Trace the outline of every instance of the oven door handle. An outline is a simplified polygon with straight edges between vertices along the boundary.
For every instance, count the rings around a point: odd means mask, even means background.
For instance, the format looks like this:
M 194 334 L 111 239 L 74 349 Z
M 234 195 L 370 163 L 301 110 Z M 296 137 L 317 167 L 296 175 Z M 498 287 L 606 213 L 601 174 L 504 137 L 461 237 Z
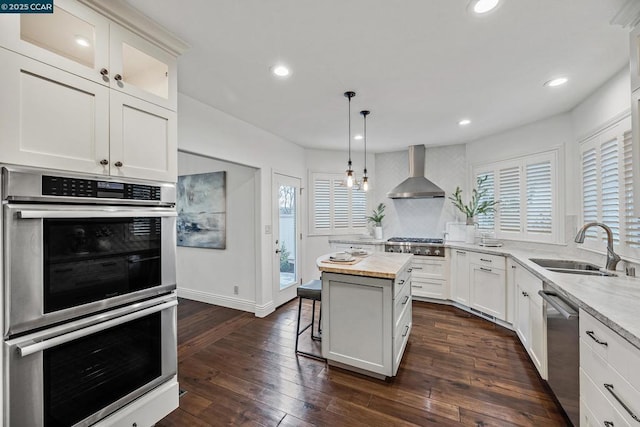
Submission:
M 173 210 L 169 211 L 165 210 L 160 211 L 146 210 L 124 210 L 120 209 L 114 210 L 30 210 L 22 209 L 17 212 L 19 218 L 26 219 L 61 218 L 119 218 L 142 217 L 177 217 L 177 212 Z
M 38 342 L 16 345 L 18 353 L 22 358 L 68 342 L 111 328 L 146 316 L 166 309 L 178 305 L 178 300 L 174 300 L 144 309 L 94 325 Z

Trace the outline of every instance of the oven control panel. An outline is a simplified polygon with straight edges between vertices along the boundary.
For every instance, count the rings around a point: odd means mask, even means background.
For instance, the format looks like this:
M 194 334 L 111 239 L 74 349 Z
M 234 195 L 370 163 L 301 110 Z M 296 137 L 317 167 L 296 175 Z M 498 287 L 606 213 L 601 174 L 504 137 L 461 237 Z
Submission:
M 43 175 L 42 178 L 42 195 L 47 196 L 66 196 L 73 197 L 104 198 L 159 201 L 161 198 L 161 187 L 148 185 L 86 179 Z

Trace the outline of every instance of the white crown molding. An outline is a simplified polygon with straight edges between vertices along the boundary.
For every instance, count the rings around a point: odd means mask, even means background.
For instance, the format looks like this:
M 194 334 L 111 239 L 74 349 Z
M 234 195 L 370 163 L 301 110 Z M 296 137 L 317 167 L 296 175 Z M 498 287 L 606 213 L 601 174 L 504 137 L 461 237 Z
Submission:
M 122 0 L 77 0 L 129 30 L 152 42 L 176 56 L 180 55 L 191 47 L 185 42 L 165 29 L 142 13 Z
M 619 25 L 625 28 L 633 29 L 640 21 L 640 3 L 636 0 L 627 0 L 625 4 L 621 8 L 612 19 L 610 23 L 613 25 Z

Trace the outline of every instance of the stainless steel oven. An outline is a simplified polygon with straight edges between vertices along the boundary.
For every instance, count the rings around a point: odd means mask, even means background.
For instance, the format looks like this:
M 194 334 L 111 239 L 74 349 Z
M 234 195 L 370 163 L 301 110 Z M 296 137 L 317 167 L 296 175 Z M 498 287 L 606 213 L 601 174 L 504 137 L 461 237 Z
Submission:
M 152 184 L 123 180 L 62 175 L 51 171 L 2 168 L 5 315 L 4 336 L 8 337 L 172 291 L 176 288 L 175 188 L 173 184 Z
M 32 426 L 88 426 L 131 402 L 158 386 L 175 377 L 177 368 L 176 314 L 177 301 L 173 293 L 86 317 L 5 341 L 5 419 L 11 427 Z

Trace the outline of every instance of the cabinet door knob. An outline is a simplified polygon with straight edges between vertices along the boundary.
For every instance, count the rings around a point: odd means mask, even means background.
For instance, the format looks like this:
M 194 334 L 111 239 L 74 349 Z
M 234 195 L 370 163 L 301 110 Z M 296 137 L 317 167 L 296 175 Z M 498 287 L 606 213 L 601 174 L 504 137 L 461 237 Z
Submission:
M 123 163 L 120 161 L 118 161 L 114 163 L 114 167 L 115 166 L 119 168 L 123 166 Z
M 522 294 L 524 297 L 528 297 L 530 295 L 526 292 L 522 292 Z
M 102 68 L 100 71 L 100 74 L 103 76 L 108 76 L 109 72 L 106 68 Z
M 99 163 L 101 164 L 99 165 L 105 166 L 109 164 L 107 163 L 109 163 L 107 159 L 102 159 Z
M 114 78 L 116 81 L 120 81 L 122 80 L 122 76 L 120 74 L 116 74 L 114 77 Z

